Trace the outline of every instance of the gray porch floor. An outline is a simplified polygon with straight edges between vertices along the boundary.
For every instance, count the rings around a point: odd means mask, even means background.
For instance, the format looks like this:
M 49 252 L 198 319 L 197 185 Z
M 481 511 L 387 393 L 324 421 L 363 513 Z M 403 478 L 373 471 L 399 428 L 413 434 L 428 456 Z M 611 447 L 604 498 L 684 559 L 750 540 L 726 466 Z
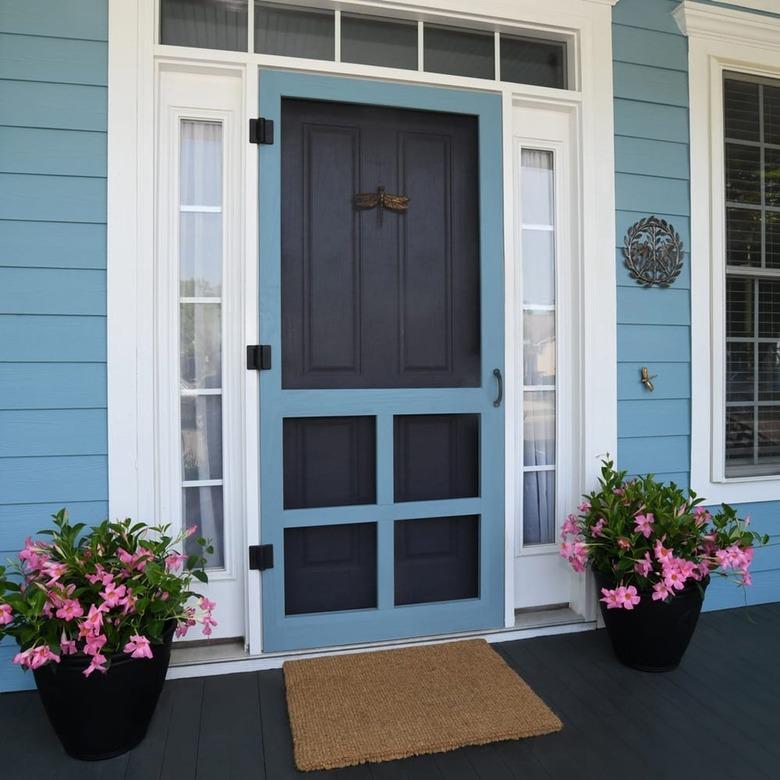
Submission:
M 145 742 L 129 754 L 97 765 L 73 761 L 62 752 L 34 692 L 0 695 L 0 773 L 3 777 L 139 779 L 166 778 L 252 778 L 274 780 L 298 777 L 358 780 L 460 780 L 465 777 L 486 780 L 534 780 L 538 778 L 676 778 L 735 777 L 740 779 L 778 777 L 780 762 L 780 603 L 704 614 L 680 670 L 657 676 L 628 670 L 614 661 L 604 630 L 497 644 L 496 648 L 564 721 L 564 731 L 550 736 L 459 750 L 454 752 L 327 772 L 297 773 L 293 765 L 281 670 L 168 682 Z

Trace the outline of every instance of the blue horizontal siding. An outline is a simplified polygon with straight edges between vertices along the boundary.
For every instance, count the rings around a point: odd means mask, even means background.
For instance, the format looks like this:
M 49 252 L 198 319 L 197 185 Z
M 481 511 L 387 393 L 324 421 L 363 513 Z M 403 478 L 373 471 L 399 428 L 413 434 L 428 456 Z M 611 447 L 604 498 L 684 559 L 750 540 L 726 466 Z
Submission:
M 690 364 L 690 337 L 689 328 L 684 326 L 644 325 L 623 325 L 618 328 L 618 362 L 642 362 L 642 360 L 651 362 L 679 362 Z
M 634 437 L 663 436 L 688 436 L 690 431 L 690 403 L 688 399 L 664 399 L 653 397 L 654 393 L 643 399 L 618 401 L 618 415 L 621 422 L 621 436 L 629 438 Z
M 0 362 L 30 362 L 34 363 L 49 362 L 105 362 L 106 348 L 106 317 L 15 315 L 0 316 Z
M 690 212 L 689 186 L 687 181 L 651 176 L 620 173 L 616 173 L 616 197 L 621 209 L 654 213 L 662 211 L 675 216 L 688 216 Z
M 655 375 L 654 381 L 655 389 L 651 394 L 640 381 L 640 372 L 644 364 L 637 362 L 623 362 L 618 364 L 617 384 L 618 388 L 618 399 L 622 401 L 633 400 L 643 400 L 651 397 L 655 399 L 690 399 L 690 369 L 687 363 L 678 363 L 656 362 L 650 366 L 651 374 Z
M 615 160 L 616 172 L 655 176 L 688 181 L 688 146 L 685 144 L 662 141 L 655 139 L 640 139 L 617 136 L 615 140 Z
M 71 519 L 76 522 L 99 523 L 108 517 L 108 506 L 106 501 L 71 501 L 66 505 L 60 502 L 48 503 L 33 503 L 0 505 L 0 550 L 5 550 L 8 554 L 0 554 L 0 560 L 5 560 L 9 555 L 13 556 L 20 550 L 28 536 L 33 536 L 50 525 L 52 516 L 62 508 L 67 508 Z
M 107 86 L 107 43 L 103 42 L 0 33 L 0 49 L 3 53 L 0 63 L 0 79 L 7 79 L 59 83 Z
M 106 311 L 106 272 L 102 270 L 0 268 L 0 314 L 47 314 L 104 315 Z
M 107 124 L 107 89 L 103 87 L 78 85 L 68 85 L 7 80 L 0 82 L 0 124 L 11 126 L 72 130 L 105 131 Z
M 72 131 L 32 128 L 0 127 L 0 173 L 44 174 L 66 176 L 81 176 L 106 177 L 106 133 L 90 131 Z
M 616 62 L 614 68 L 614 97 L 660 104 L 664 106 L 673 106 L 688 107 L 688 92 L 687 73 L 658 67 L 621 62 Z
M 56 502 L 65 507 L 72 502 L 95 501 L 105 501 L 107 497 L 107 459 L 105 455 L 92 455 L 88 456 L 10 457 L 0 458 L 0 483 L 3 487 L 3 503 L 12 504 L 39 502 Z
M 673 325 L 688 325 L 690 321 L 689 293 L 687 289 L 667 288 L 642 288 L 634 282 L 633 286 L 619 287 L 617 291 L 617 321 L 621 324 Z
M 623 99 L 615 99 L 615 131 L 618 135 L 657 140 L 687 143 L 689 136 L 687 111 L 685 107 L 677 106 L 666 106 L 655 103 Z
M 677 29 L 672 32 L 659 32 L 644 28 L 614 25 L 613 30 L 614 37 L 613 58 L 616 62 L 645 65 L 668 69 L 674 69 L 687 72 L 688 62 L 688 55 L 686 42 Z
M 11 174 L 0 174 L 0 219 L 19 220 L 106 223 L 106 182 L 105 178 Z
M 620 436 L 618 443 L 619 466 L 632 474 L 644 474 L 687 473 L 689 469 L 689 437 L 684 435 L 678 436 L 664 436 L 650 435 L 642 437 L 626 437 Z
M 4 32 L 33 35 L 90 40 L 107 41 L 108 13 L 106 0 L 7 0 L 0 5 L 0 31 Z
M 0 457 L 68 456 L 77 455 L 107 455 L 106 426 L 106 409 L 80 409 L 72 410 L 58 409 L 28 410 L 0 411 Z
M 8 267 L 61 268 L 84 269 L 104 269 L 106 265 L 106 226 L 102 224 L 23 221 L 0 221 L 0 265 Z
M 672 11 L 679 5 L 679 0 L 621 0 L 613 9 L 613 23 L 637 28 L 642 31 L 658 31 L 680 36 L 680 32 L 672 15 Z M 614 45 L 617 47 L 622 31 L 615 29 L 614 36 Z
M 8 410 L 19 409 L 49 409 L 106 408 L 106 372 L 105 363 L 0 363 L 0 409 Z

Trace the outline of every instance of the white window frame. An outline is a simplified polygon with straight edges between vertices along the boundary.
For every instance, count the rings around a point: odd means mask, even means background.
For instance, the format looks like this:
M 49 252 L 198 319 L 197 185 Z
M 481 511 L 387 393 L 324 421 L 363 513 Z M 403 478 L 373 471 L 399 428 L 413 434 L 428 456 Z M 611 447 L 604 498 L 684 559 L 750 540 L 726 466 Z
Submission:
M 777 499 L 780 494 L 780 475 L 725 477 L 725 361 L 726 347 L 725 324 L 725 298 L 726 276 L 723 86 L 724 74 L 730 72 L 780 79 L 780 19 L 686 0 L 674 11 L 679 27 L 689 38 L 690 142 L 691 166 L 691 373 L 692 377 L 691 488 L 711 502 L 751 502 Z
M 154 130 L 160 69 L 191 71 L 202 69 L 234 70 L 242 78 L 244 123 L 257 112 L 258 68 L 263 67 L 480 90 L 502 96 L 503 120 L 505 258 L 514 254 L 512 101 L 518 99 L 577 106 L 578 256 L 586 272 L 579 290 L 581 370 L 576 402 L 577 418 L 581 423 L 573 472 L 568 478 L 575 495 L 594 485 L 601 456 L 617 450 L 616 309 L 614 296 L 603 292 L 616 289 L 614 254 L 602 250 L 615 236 L 611 10 L 617 0 L 512 0 L 484 0 L 475 12 L 473 0 L 429 0 L 424 8 L 411 0 L 352 0 L 337 7 L 387 16 L 404 15 L 496 31 L 564 35 L 570 37 L 569 66 L 579 68 L 574 90 L 566 90 L 368 66 L 285 57 L 157 45 L 158 3 L 147 0 L 109 0 L 108 223 L 108 365 L 109 509 L 111 515 L 161 519 L 159 496 L 167 490 L 158 450 L 161 421 L 153 346 L 161 325 L 155 318 L 153 296 L 158 232 Z M 506 426 L 505 626 L 514 627 L 515 484 L 517 477 L 515 442 L 523 420 L 517 418 L 515 396 L 514 333 L 506 322 Z M 255 372 L 245 372 L 241 413 L 244 544 L 259 544 L 258 378 Z M 243 343 L 259 342 L 259 304 L 253 282 L 257 277 L 257 147 L 244 145 L 243 222 L 245 289 Z M 260 572 L 245 572 L 248 650 L 253 656 L 262 652 Z M 585 577 L 571 605 L 587 618 L 595 615 L 596 603 Z M 514 287 L 507 275 L 505 310 L 514 310 Z M 253 4 L 249 5 L 249 49 L 253 49 Z

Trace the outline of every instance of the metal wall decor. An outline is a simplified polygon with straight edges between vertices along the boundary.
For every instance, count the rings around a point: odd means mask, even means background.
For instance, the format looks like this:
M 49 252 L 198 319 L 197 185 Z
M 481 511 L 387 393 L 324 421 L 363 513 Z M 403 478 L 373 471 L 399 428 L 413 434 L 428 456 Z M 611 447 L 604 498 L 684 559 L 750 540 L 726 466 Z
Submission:
M 627 232 L 622 250 L 625 263 L 632 278 L 639 284 L 645 287 L 657 286 L 668 287 L 679 277 L 683 266 L 683 245 L 679 236 L 671 224 L 655 216 L 651 216 L 643 219 L 631 226 Z

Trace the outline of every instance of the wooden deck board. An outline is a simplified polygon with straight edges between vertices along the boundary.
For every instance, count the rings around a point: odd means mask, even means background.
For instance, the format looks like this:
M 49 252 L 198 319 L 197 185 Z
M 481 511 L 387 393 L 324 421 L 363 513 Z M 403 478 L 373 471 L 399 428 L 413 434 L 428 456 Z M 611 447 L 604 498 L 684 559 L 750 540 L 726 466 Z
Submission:
M 294 767 L 282 676 L 279 670 L 168 682 L 144 743 L 130 753 L 105 763 L 81 763 L 67 758 L 48 724 L 36 693 L 0 694 L 0 729 L 3 735 L 4 771 L 10 776 L 44 777 L 59 780 L 230 780 L 242 778 L 265 780 L 535 780 L 564 777 L 592 778 L 652 778 L 732 776 L 747 780 L 775 777 L 780 760 L 780 672 L 780 603 L 705 614 L 680 669 L 660 676 L 635 672 L 619 665 L 612 655 L 607 636 L 603 631 L 540 638 L 494 645 L 502 655 L 564 721 L 563 732 L 539 738 L 467 748 L 453 752 L 325 772 L 298 773 Z

